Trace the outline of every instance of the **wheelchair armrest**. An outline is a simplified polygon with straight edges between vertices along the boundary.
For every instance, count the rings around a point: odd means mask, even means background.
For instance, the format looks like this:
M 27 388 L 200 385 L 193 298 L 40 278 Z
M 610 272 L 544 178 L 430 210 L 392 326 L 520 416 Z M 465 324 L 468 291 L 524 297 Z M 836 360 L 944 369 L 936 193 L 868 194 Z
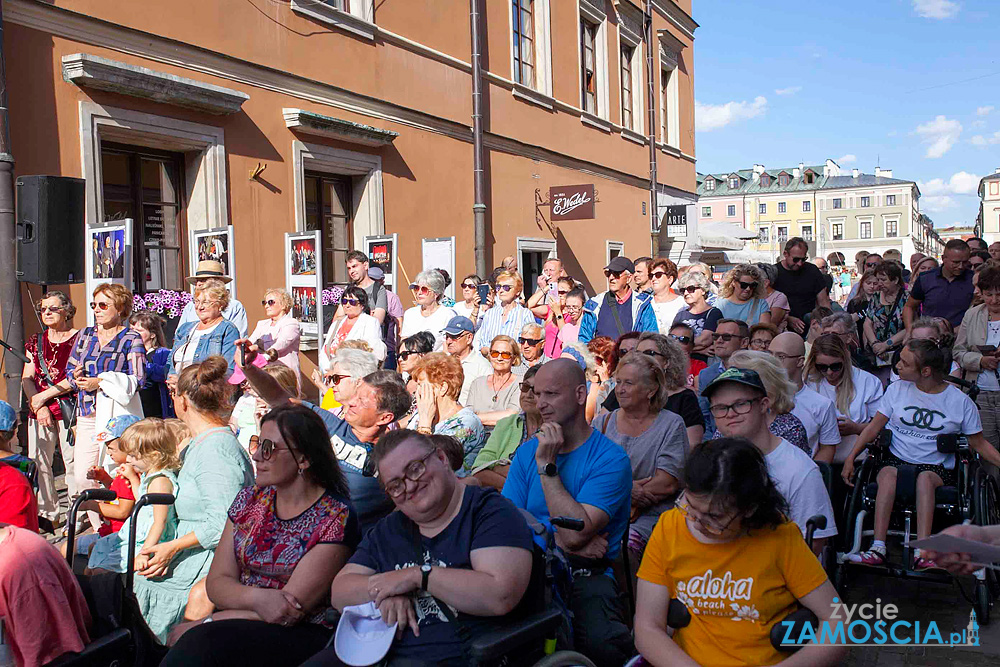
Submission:
M 819 624 L 818 617 L 808 608 L 803 607 L 787 616 L 773 626 L 770 632 L 770 641 L 775 650 L 786 652 L 796 652 L 801 646 L 789 646 L 782 643 L 785 637 L 797 642 L 805 625 L 809 623 L 815 631 Z
M 478 660 L 495 659 L 534 640 L 542 639 L 555 630 L 562 621 L 562 613 L 553 607 L 529 616 L 500 629 L 482 634 L 471 641 L 469 645 L 470 656 Z
M 122 657 L 125 653 L 132 640 L 130 630 L 120 628 L 98 638 L 86 646 L 79 652 L 66 653 L 46 665 L 50 667 L 68 667 L 72 665 L 87 664 L 111 664 Z
M 806 524 L 806 534 L 805 532 L 806 541 L 810 549 L 812 549 L 815 530 L 824 530 L 827 526 L 827 517 L 821 514 L 817 514 L 808 518 Z

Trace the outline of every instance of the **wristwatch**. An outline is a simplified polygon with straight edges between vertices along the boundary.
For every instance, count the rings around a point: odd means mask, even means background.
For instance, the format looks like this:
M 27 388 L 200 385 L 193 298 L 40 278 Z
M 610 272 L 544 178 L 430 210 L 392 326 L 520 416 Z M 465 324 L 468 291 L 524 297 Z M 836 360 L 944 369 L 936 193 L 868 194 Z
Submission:
M 421 591 L 427 591 L 429 575 L 430 575 L 432 567 L 430 564 L 422 564 L 420 568 L 422 576 L 421 581 L 421 585 L 420 587 Z
M 555 463 L 547 463 L 539 468 L 539 475 L 542 475 L 550 477 L 554 477 L 558 476 L 558 469 Z

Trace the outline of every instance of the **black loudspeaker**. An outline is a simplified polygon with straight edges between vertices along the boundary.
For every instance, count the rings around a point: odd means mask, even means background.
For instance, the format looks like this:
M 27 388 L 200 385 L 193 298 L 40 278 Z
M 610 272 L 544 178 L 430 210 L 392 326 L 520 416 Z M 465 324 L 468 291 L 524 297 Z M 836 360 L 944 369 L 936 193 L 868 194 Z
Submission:
M 85 281 L 85 180 L 76 178 L 53 176 L 23 176 L 16 179 L 17 224 L 17 277 L 19 281 L 44 285 L 81 283 Z

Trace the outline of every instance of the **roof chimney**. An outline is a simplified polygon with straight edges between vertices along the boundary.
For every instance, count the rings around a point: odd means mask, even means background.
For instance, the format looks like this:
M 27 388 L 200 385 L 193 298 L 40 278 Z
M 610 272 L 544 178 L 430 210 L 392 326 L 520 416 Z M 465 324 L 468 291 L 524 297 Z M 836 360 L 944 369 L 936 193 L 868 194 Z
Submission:
M 875 177 L 891 178 L 893 177 L 893 173 L 892 169 L 882 169 L 876 166 L 875 173 Z
M 855 168 L 853 169 L 852 170 L 852 176 L 855 180 L 856 179 L 858 178 L 860 173 L 859 169 Z
M 799 178 L 801 174 L 801 168 L 797 167 L 793 169 L 793 178 Z
M 804 172 L 804 168 L 805 166 L 803 162 L 800 162 L 798 166 L 800 172 Z
M 759 179 L 761 174 L 765 171 L 765 166 L 758 164 L 754 164 L 753 169 L 752 180 L 756 183 Z
M 1000 167 L 996 168 L 994 173 L 996 174 L 1000 174 Z

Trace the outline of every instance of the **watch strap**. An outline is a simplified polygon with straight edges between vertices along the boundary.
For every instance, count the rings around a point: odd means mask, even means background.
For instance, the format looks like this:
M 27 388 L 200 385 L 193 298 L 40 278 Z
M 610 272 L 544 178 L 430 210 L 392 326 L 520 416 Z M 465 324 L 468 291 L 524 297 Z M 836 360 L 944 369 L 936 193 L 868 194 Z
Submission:
M 421 567 L 421 591 L 427 591 L 429 580 L 429 575 L 431 571 L 431 567 Z

